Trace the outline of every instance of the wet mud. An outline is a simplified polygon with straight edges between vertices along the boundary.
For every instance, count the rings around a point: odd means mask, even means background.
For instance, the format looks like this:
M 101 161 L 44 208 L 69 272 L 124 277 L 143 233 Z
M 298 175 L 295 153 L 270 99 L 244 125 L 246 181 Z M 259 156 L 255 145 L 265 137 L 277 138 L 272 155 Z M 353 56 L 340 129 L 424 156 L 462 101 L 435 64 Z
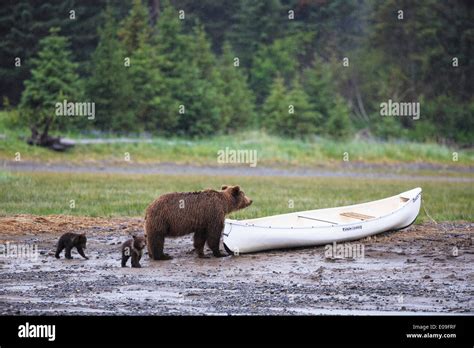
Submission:
M 53 215 L 49 216 L 16 215 L 0 218 L 0 269 L 0 315 L 240 315 L 292 315 L 431 314 L 474 314 L 474 251 L 473 247 L 474 223 L 466 222 L 415 225 L 401 231 L 391 232 L 349 243 L 364 251 L 352 257 L 329 258 L 325 246 L 287 250 L 280 250 L 220 258 L 199 259 L 192 251 L 192 235 L 166 241 L 164 250 L 175 258 L 169 261 L 151 261 L 145 253 L 141 261 L 142 269 L 120 268 L 120 246 L 130 235 L 143 233 L 143 221 L 139 218 L 96 218 Z M 86 254 L 90 259 L 85 261 L 73 250 L 73 260 L 66 260 L 63 253 L 58 261 L 54 256 L 55 243 L 63 232 L 86 232 L 88 239 Z M 38 257 L 19 255 L 21 246 L 34 247 Z

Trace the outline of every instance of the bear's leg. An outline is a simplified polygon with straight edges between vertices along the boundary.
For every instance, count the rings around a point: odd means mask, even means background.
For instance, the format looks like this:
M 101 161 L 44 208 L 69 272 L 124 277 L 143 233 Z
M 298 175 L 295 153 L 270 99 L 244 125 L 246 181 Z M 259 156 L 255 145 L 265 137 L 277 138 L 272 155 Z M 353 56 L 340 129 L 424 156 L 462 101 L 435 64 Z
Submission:
M 223 222 L 218 224 L 210 227 L 207 234 L 207 243 L 209 247 L 212 251 L 214 256 L 217 257 L 223 257 L 228 255 L 226 255 L 221 253 L 219 248 L 220 244 L 220 240 L 222 231 L 223 231 L 224 226 Z
M 126 264 L 130 256 L 124 254 L 126 253 L 123 253 L 122 255 L 122 257 L 121 266 L 124 267 L 126 267 Z
M 89 259 L 84 253 L 83 249 L 81 248 L 83 247 L 76 247 L 76 248 L 78 252 L 83 258 L 88 259 Z
M 65 256 L 67 259 L 71 259 L 73 258 L 71 254 L 72 246 L 66 246 Z
M 64 245 L 62 241 L 60 241 L 61 242 L 58 242 L 57 250 L 56 251 L 55 256 L 58 260 L 60 258 L 60 254 L 64 248 Z
M 206 232 L 205 230 L 201 230 L 194 233 L 194 246 L 199 258 L 207 258 L 209 257 L 204 254 L 204 246 L 206 242 Z
M 139 262 L 140 258 L 140 257 L 136 252 L 132 253 L 131 266 L 134 268 L 141 268 L 141 266 Z
M 164 245 L 164 233 L 160 232 L 154 232 L 156 233 L 148 234 L 149 244 L 150 242 L 149 246 L 151 249 L 151 255 L 153 260 L 169 260 L 173 258 L 170 255 L 163 253 Z

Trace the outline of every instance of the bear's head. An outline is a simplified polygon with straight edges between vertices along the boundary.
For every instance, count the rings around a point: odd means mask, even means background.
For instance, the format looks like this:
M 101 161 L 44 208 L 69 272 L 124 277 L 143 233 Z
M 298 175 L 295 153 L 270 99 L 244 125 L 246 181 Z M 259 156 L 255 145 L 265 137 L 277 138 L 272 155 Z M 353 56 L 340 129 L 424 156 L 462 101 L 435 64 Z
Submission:
M 134 234 L 133 239 L 133 243 L 134 248 L 140 250 L 144 249 L 146 245 L 146 241 L 145 237 L 141 236 L 135 236 Z
M 87 238 L 85 234 L 85 232 L 74 237 L 73 240 L 74 245 L 83 249 L 86 249 Z
M 221 187 L 221 189 L 230 199 L 232 208 L 231 211 L 234 211 L 246 208 L 252 204 L 252 200 L 248 197 L 245 195 L 244 191 L 241 190 L 239 186 L 229 186 L 225 185 Z

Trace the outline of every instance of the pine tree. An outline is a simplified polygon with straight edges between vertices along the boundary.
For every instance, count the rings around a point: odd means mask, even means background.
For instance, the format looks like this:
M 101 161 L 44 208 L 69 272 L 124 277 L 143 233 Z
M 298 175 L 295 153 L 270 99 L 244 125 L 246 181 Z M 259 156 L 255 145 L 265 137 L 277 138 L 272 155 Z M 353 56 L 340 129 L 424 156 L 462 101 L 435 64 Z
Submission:
M 142 0 L 134 0 L 132 7 L 127 17 L 123 20 L 120 28 L 118 34 L 130 61 L 130 66 L 127 70 L 133 96 L 131 103 L 131 108 L 134 113 L 134 118 L 139 128 L 151 132 L 163 132 L 160 128 L 159 115 L 162 101 L 166 99 L 165 91 L 163 89 L 163 78 L 159 68 L 159 58 L 152 44 L 151 29 L 148 22 L 148 13 L 146 8 L 143 4 Z
M 271 91 L 264 104 L 262 110 L 264 117 L 263 125 L 272 133 L 288 137 L 301 137 L 316 134 L 321 127 L 322 119 L 322 115 L 317 112 L 312 110 L 312 106 L 309 101 L 307 96 L 297 77 L 293 80 L 291 89 L 287 92 L 282 78 L 278 76 L 274 81 Z
M 162 102 L 166 99 L 168 91 L 163 90 L 163 77 L 156 63 L 158 59 L 152 45 L 146 42 L 144 36 L 131 56 L 131 64 L 127 74 L 132 87 L 133 98 L 132 99 L 132 109 L 135 115 L 135 119 L 140 129 L 150 132 L 159 132 L 163 133 L 161 126 L 162 118 L 160 121 L 160 111 L 162 106 Z
M 306 70 L 303 76 L 305 76 L 304 83 L 305 90 L 309 98 L 312 111 L 318 114 L 322 115 L 323 121 L 322 127 L 320 128 L 323 135 L 327 134 L 336 138 L 342 138 L 346 137 L 351 133 L 352 127 L 352 123 L 349 116 L 350 112 L 348 107 L 345 101 L 337 92 L 332 73 L 328 64 L 323 63 L 322 59 L 316 57 L 313 63 L 313 67 Z
M 143 0 L 133 0 L 132 7 L 127 17 L 123 21 L 119 30 L 118 31 L 118 35 L 124 46 L 126 54 L 131 54 L 139 47 L 142 42 L 148 43 L 151 35 L 151 29 L 149 23 L 148 12 L 142 1 Z
M 288 117 L 289 107 L 284 80 L 279 76 L 277 76 L 272 85 L 269 95 L 265 101 L 262 108 L 262 117 L 260 122 L 263 129 L 267 130 L 271 133 L 276 134 L 281 134 L 285 132 L 281 128 L 281 121 Z
M 99 30 L 100 41 L 92 57 L 92 73 L 87 85 L 87 94 L 96 104 L 96 114 L 95 123 L 98 128 L 109 131 L 132 130 L 136 129 L 137 124 L 134 119 L 132 109 L 132 86 L 129 76 L 128 67 L 125 66 L 125 57 L 124 50 L 116 35 L 117 31 L 117 25 L 112 13 L 112 9 L 108 7 L 105 13 L 105 25 Z
M 219 87 L 225 97 L 225 101 L 221 108 L 221 119 L 226 120 L 227 128 L 232 131 L 239 130 L 255 124 L 255 104 L 254 97 L 247 84 L 246 77 L 242 71 L 243 67 L 235 66 L 234 60 L 235 56 L 232 51 L 230 45 L 227 41 L 223 47 L 223 52 L 220 58 L 219 65 L 219 69 L 221 80 L 221 87 Z
M 322 115 L 326 120 L 329 116 L 330 111 L 333 107 L 334 103 L 333 102 L 336 92 L 335 87 L 334 80 L 329 66 L 323 63 L 322 59 L 316 57 L 313 63 L 313 67 L 306 69 L 303 74 L 304 78 L 303 83 L 306 92 L 309 97 L 309 100 L 312 105 L 312 109 Z
M 163 79 L 162 84 L 162 90 L 165 92 L 160 96 L 160 100 L 154 121 L 157 125 L 159 132 L 166 134 L 183 134 L 180 130 L 180 115 L 185 115 L 189 105 L 187 105 L 182 95 L 188 93 L 188 77 L 192 76 L 189 70 L 196 71 L 192 67 L 192 50 L 190 44 L 193 40 L 183 33 L 182 24 L 178 17 L 178 12 L 166 1 L 164 7 L 157 22 L 156 27 L 157 34 L 153 39 L 153 47 L 156 52 L 155 66 L 160 70 Z M 181 114 L 182 110 L 185 114 Z
M 279 121 L 280 124 L 281 134 L 292 137 L 296 137 L 316 134 L 321 128 L 323 120 L 321 115 L 317 111 L 313 111 L 307 95 L 300 83 L 298 78 L 295 78 L 292 85 L 292 88 L 289 93 L 287 99 L 290 109 L 287 116 Z
M 37 57 L 32 60 L 31 78 L 25 82 L 25 87 L 21 99 L 20 107 L 27 120 L 32 132 L 32 136 L 30 141 L 34 144 L 45 145 L 49 140 L 49 132 L 55 125 L 57 128 L 59 123 L 64 123 L 68 121 L 63 117 L 57 117 L 55 114 L 56 109 L 55 107 L 56 103 L 62 103 L 65 99 L 69 101 L 81 96 L 82 85 L 77 72 L 77 64 L 72 61 L 72 54 L 68 46 L 69 44 L 67 38 L 59 35 L 59 29 L 54 27 L 50 29 L 50 35 L 41 40 L 39 44 L 39 51 Z
M 61 29 L 61 35 L 67 37 L 76 62 L 79 63 L 78 72 L 81 77 L 85 77 L 90 56 L 97 44 L 97 28 L 100 22 L 102 12 L 105 7 L 105 0 L 87 0 L 78 1 L 72 0 L 44 0 L 40 1 L 30 0 L 2 0 L 0 8 L 0 63 L 0 96 L 7 96 L 12 105 L 18 104 L 24 86 L 23 82 L 30 77 L 31 63 L 31 58 L 38 54 L 40 40 L 49 35 L 50 28 L 57 27 Z M 16 57 L 21 58 L 21 67 L 14 66 Z M 123 6 L 126 2 L 115 2 L 114 7 Z M 74 10 L 75 19 L 71 19 L 71 10 Z
M 166 126 L 167 133 L 196 136 L 217 133 L 225 127 L 225 120 L 220 119 L 220 109 L 223 102 L 223 93 L 219 90 L 220 82 L 220 76 L 216 68 L 216 60 L 211 50 L 209 41 L 202 26 L 197 25 L 191 35 L 183 33 L 182 23 L 178 18 L 178 13 L 171 5 L 166 5 L 157 24 L 157 30 L 158 34 L 155 40 L 159 59 L 159 67 L 163 75 L 163 88 L 170 93 L 162 102 L 160 115 L 169 122 Z
M 269 93 L 269 89 L 278 73 L 285 81 L 289 81 L 297 72 L 297 62 L 296 55 L 299 49 L 297 41 L 292 37 L 283 38 L 275 40 L 272 44 L 261 46 L 259 50 L 255 53 L 255 59 L 250 74 L 251 78 L 250 83 L 252 90 L 255 92 L 258 104 L 261 104 Z
M 273 42 L 283 30 L 283 26 L 285 22 L 282 10 L 282 6 L 279 0 L 263 0 L 259 1 L 249 0 L 241 0 L 240 7 L 234 16 L 232 30 L 228 33 L 228 38 L 241 60 L 242 66 L 249 68 L 252 64 L 254 54 L 259 49 L 260 45 L 267 45 Z
M 193 58 L 192 61 L 188 61 L 188 68 L 181 81 L 187 81 L 186 85 L 179 86 L 180 94 L 179 100 L 186 106 L 186 112 L 180 116 L 180 130 L 186 134 L 193 136 L 207 135 L 217 133 L 226 127 L 226 120 L 220 118 L 221 107 L 224 101 L 224 96 L 218 87 L 220 83 L 220 76 L 218 72 L 215 68 L 216 60 L 210 48 L 210 43 L 202 26 L 196 25 L 193 36 L 188 36 L 190 52 Z
M 326 123 L 325 128 L 325 133 L 329 134 L 332 137 L 338 139 L 343 139 L 347 138 L 351 135 L 352 131 L 352 125 L 351 120 L 349 116 L 349 109 L 344 99 L 336 94 L 335 99 L 333 106 L 329 111 L 329 117 Z

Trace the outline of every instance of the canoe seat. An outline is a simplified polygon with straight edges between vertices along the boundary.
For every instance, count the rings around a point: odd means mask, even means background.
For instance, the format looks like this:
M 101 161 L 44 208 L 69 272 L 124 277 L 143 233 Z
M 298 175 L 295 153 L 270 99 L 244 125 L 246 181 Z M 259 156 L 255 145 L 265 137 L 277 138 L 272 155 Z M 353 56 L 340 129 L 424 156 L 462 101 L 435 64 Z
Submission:
M 345 212 L 340 214 L 342 216 L 356 219 L 363 220 L 361 221 L 372 219 L 376 217 L 372 216 L 371 216 L 358 213 L 352 212 Z

